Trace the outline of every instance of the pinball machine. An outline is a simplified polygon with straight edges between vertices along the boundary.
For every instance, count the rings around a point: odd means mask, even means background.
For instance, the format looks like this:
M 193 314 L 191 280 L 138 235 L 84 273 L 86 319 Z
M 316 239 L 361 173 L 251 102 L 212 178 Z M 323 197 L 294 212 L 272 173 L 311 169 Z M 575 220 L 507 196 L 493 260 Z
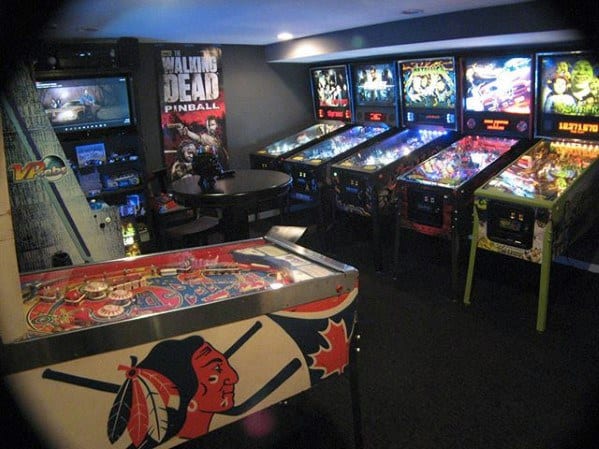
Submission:
M 599 73 L 599 62 L 595 56 L 584 52 L 537 53 L 536 114 L 536 134 L 541 140 L 475 191 L 474 220 L 469 264 L 464 302 L 470 305 L 477 249 L 482 249 L 540 264 L 540 273 L 536 330 L 540 332 L 546 330 L 551 263 L 567 253 L 566 264 L 577 257 L 568 250 L 596 223 L 599 213 L 596 202 L 599 188 L 599 111 L 596 81 Z M 593 248 L 597 248 L 596 242 L 586 242 Z
M 348 127 L 281 160 L 281 169 L 294 178 L 290 192 L 291 210 L 298 210 L 306 208 L 316 210 L 318 225 L 322 228 L 331 220 L 330 199 L 331 194 L 330 165 L 364 146 L 369 142 L 373 142 L 393 132 L 395 127 L 382 121 L 371 121 L 362 123 L 353 122 Z M 338 115 L 337 106 L 340 102 L 350 108 L 343 113 L 351 119 L 353 118 L 352 99 L 348 74 L 348 66 L 342 65 L 334 73 L 327 67 L 310 68 L 315 112 L 316 117 Z M 334 81 L 326 81 L 333 76 Z M 330 89 L 331 84 L 336 87 Z
M 348 124 L 337 120 L 324 120 L 310 126 L 290 135 L 276 141 L 250 154 L 250 167 L 253 169 L 275 169 L 279 168 L 281 159 L 289 156 L 294 153 L 302 150 L 302 148 L 319 141 L 335 132 L 348 126 Z
M 334 189 L 334 210 L 371 218 L 374 261 L 377 270 L 383 270 L 381 239 L 381 219 L 395 215 L 397 201 L 396 178 L 400 175 L 450 144 L 456 137 L 456 86 L 454 57 L 400 61 L 398 71 L 395 64 L 358 64 L 353 67 L 354 78 L 359 80 L 354 84 L 356 103 L 356 116 L 382 120 L 395 116 L 399 104 L 397 92 L 384 87 L 384 94 L 367 88 L 373 84 L 368 77 L 373 70 L 387 75 L 377 77 L 392 79 L 394 86 L 402 85 L 401 94 L 401 110 L 402 124 L 405 129 L 371 145 L 365 147 L 331 166 L 331 178 Z M 427 75 L 434 79 L 438 89 L 423 92 L 418 98 L 409 94 L 414 77 Z
M 352 107 L 349 89 L 348 65 L 332 65 L 334 66 L 319 67 L 310 69 L 310 81 L 313 103 L 314 116 L 318 122 L 289 136 L 283 138 L 258 150 L 250 155 L 250 167 L 257 169 L 280 169 L 282 160 L 322 140 L 350 127 L 352 118 Z
M 292 176 L 292 184 L 289 194 L 292 210 L 296 204 L 301 208 L 305 207 L 316 209 L 318 215 L 317 219 L 319 226 L 323 226 L 331 220 L 330 201 L 331 184 L 330 175 L 330 168 L 335 162 L 365 146 L 369 142 L 373 142 L 392 132 L 392 128 L 383 123 L 367 123 L 353 126 L 297 153 L 287 158 L 282 161 L 282 170 Z
M 401 267 L 400 243 L 406 229 L 430 236 L 448 239 L 451 244 L 451 297 L 455 300 L 461 295 L 460 268 L 460 251 L 462 242 L 468 238 L 472 228 L 472 208 L 474 191 L 489 178 L 511 162 L 532 145 L 532 57 L 516 55 L 468 57 L 461 59 L 462 105 L 462 137 L 453 143 L 397 178 L 399 194 L 394 252 L 394 271 L 396 276 L 400 273 Z
M 4 381 L 35 431 L 51 447 L 108 447 L 123 448 L 170 447 L 189 441 L 306 390 L 325 379 L 350 371 L 350 347 L 355 332 L 358 274 L 355 269 L 287 241 L 267 236 L 238 242 L 20 274 L 22 297 L 3 297 L 3 301 L 22 303 L 22 317 L 15 316 L 13 321 L 22 320 L 22 333 L 9 342 L 3 332 L 2 360 Z

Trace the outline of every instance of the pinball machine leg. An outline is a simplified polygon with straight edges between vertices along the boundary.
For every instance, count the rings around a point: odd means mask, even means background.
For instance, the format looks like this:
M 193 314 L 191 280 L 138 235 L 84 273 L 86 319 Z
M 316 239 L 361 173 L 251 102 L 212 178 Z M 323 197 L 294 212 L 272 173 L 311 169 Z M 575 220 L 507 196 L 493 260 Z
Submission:
M 358 324 L 356 322 L 354 335 L 350 349 L 349 370 L 350 393 L 351 397 L 353 423 L 354 441 L 354 449 L 363 449 L 362 418 L 360 401 L 358 363 L 357 359 L 360 351 L 359 342 L 360 344 L 360 337 Z
M 399 278 L 400 249 L 400 244 L 401 230 L 400 226 L 401 220 L 400 210 L 400 206 L 398 206 L 398 210 L 395 216 L 395 223 L 394 242 L 393 246 L 392 267 L 392 277 L 395 279 Z
M 540 275 L 538 304 L 536 328 L 537 332 L 544 332 L 546 328 L 549 290 L 551 264 L 552 262 L 552 236 L 553 232 L 551 219 L 546 226 L 543 244 L 543 250 Z
M 320 188 L 318 195 L 316 211 L 317 213 L 317 229 L 319 236 L 320 247 L 324 253 L 329 253 L 335 249 L 332 241 L 332 234 L 329 221 L 327 220 L 328 216 L 328 212 L 330 209 L 330 205 L 327 201 L 329 200 Z
M 478 242 L 479 222 L 478 213 L 475 207 L 473 214 L 473 224 L 471 242 L 469 260 L 465 287 L 463 300 L 464 304 L 469 305 L 471 304 L 471 296 L 475 264 Z
M 372 242 L 373 248 L 374 266 L 377 273 L 383 271 L 383 258 L 381 246 L 381 221 L 378 208 L 378 200 L 372 206 L 371 222 L 372 226 Z
M 461 236 L 459 230 L 459 215 L 456 209 L 454 210 L 452 218 L 453 221 L 451 235 L 451 301 L 458 301 L 459 293 L 459 258 L 461 241 L 460 243 Z
M 458 301 L 459 281 L 459 263 L 460 241 L 460 236 L 456 234 L 457 235 L 452 235 L 451 240 L 451 301 Z

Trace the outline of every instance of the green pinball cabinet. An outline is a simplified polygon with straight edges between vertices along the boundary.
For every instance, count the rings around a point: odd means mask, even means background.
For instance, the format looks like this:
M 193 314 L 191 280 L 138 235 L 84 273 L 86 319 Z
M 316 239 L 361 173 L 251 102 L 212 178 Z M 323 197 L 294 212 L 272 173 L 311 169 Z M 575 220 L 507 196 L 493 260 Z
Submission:
M 516 160 L 493 177 L 475 191 L 473 228 L 464 299 L 464 304 L 471 304 L 477 250 L 482 249 L 540 264 L 540 274 L 536 326 L 538 332 L 546 331 L 551 267 L 553 261 L 584 235 L 597 221 L 599 214 L 597 203 L 599 188 L 599 91 L 599 61 L 592 55 L 582 52 L 537 54 L 537 77 L 536 136 L 542 138 Z M 562 78 L 567 81 L 565 91 L 560 86 L 561 98 L 556 100 L 556 81 Z M 585 94 L 579 91 L 585 86 Z

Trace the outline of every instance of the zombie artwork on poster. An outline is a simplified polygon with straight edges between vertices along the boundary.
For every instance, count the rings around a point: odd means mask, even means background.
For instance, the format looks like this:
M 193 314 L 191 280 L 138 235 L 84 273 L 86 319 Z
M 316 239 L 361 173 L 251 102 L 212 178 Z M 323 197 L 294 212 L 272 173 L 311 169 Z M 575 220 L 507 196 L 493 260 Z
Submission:
M 160 90 L 159 94 L 164 163 L 168 170 L 171 181 L 190 175 L 192 170 L 191 162 L 195 154 L 207 152 L 215 154 L 224 168 L 229 166 L 225 127 L 226 113 L 222 73 L 222 52 L 218 46 L 195 45 L 157 46 L 158 57 L 157 59 Z

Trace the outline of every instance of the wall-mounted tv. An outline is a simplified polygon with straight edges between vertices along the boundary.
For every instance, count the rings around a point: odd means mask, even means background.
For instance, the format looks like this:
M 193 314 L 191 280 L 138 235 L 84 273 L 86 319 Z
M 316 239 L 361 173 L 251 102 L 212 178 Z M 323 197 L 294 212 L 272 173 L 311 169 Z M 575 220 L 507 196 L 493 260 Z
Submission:
M 354 101 L 356 107 L 369 106 L 394 106 L 396 101 L 396 90 L 397 84 L 396 77 L 395 64 L 391 62 L 387 63 L 361 63 L 352 65 L 352 82 L 354 89 Z
M 592 52 L 577 52 L 549 53 L 537 54 L 536 134 L 541 137 L 561 137 L 593 139 L 599 139 L 599 61 L 597 55 Z
M 495 55 L 493 56 L 475 56 L 462 58 L 462 78 L 463 100 L 462 127 L 465 133 L 482 133 L 510 137 L 530 137 L 532 129 L 533 75 L 533 58 L 529 55 Z
M 456 115 L 457 117 L 456 101 L 457 93 L 456 82 L 455 59 L 451 57 L 405 60 L 398 62 L 401 89 L 402 117 L 404 126 L 429 125 L 441 126 L 448 129 L 456 129 L 457 125 Z
M 311 68 L 310 73 L 311 85 L 315 111 L 315 116 L 317 120 L 339 120 L 347 122 L 351 121 L 351 97 L 348 78 L 348 69 L 346 65 L 334 66 Z
M 57 75 L 40 76 L 36 78 L 36 87 L 39 93 L 40 100 L 45 112 L 57 134 L 91 132 L 130 127 L 134 124 L 131 90 L 131 80 L 127 75 L 121 74 L 99 75 Z

